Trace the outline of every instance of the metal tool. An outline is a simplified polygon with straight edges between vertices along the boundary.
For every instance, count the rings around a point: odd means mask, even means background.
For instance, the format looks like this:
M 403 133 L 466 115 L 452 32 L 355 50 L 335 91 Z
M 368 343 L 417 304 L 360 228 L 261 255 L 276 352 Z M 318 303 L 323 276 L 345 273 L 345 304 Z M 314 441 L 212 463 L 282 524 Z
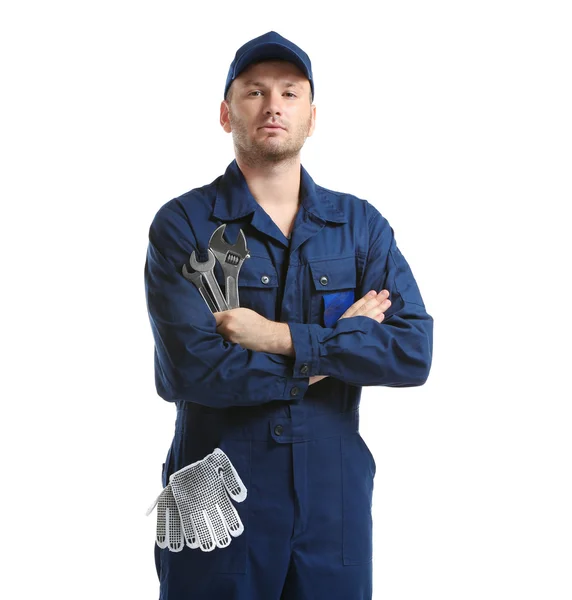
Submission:
M 213 251 L 210 248 L 207 250 L 208 254 L 208 260 L 204 262 L 197 261 L 195 251 L 192 252 L 189 261 L 191 267 L 196 271 L 200 273 L 203 278 L 202 281 L 208 286 L 215 304 L 216 312 L 227 310 L 230 309 L 214 275 L 214 268 L 216 261 Z
M 223 236 L 227 224 L 223 224 L 214 231 L 209 241 L 209 247 L 221 265 L 224 276 L 224 284 L 227 304 L 230 309 L 239 307 L 239 299 L 238 276 L 240 270 L 245 259 L 251 258 L 246 243 L 246 239 L 241 228 L 236 241 L 233 245 L 227 243 Z
M 185 264 L 182 271 L 185 278 L 193 283 L 198 289 L 201 295 L 205 301 L 212 313 L 217 312 L 217 308 L 207 288 L 203 279 L 203 275 L 199 271 L 189 272 Z
M 214 231 L 209 241 L 208 250 L 208 260 L 204 262 L 198 262 L 194 250 L 190 257 L 189 262 L 195 272 L 189 272 L 186 265 L 183 265 L 183 276 L 197 287 L 212 313 L 239 307 L 238 286 L 238 274 L 245 259 L 250 257 L 246 244 L 246 239 L 241 229 L 236 244 L 231 245 L 224 241 L 223 235 L 227 224 L 223 224 Z M 214 274 L 215 259 L 219 261 L 223 270 L 225 293 L 224 297 Z

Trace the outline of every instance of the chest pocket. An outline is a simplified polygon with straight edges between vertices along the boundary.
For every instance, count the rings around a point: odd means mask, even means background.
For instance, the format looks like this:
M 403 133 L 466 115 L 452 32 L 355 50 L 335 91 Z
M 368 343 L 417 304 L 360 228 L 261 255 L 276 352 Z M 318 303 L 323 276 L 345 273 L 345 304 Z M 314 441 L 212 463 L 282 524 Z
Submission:
M 312 321 L 326 327 L 333 327 L 342 315 L 355 301 L 356 275 L 356 268 L 355 255 L 340 258 L 309 261 L 312 281 Z
M 245 260 L 240 270 L 238 277 L 239 299 L 239 306 L 253 310 L 266 318 L 274 320 L 276 303 L 279 284 L 276 268 L 269 259 L 254 256 Z M 218 263 L 215 269 L 215 276 L 224 294 L 225 291 L 222 268 Z

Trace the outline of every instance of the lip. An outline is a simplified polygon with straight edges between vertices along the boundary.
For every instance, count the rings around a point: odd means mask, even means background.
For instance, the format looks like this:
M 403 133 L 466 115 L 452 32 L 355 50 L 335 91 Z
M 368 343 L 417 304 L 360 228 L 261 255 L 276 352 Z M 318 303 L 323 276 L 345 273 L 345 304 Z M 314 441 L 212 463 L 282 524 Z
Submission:
M 283 127 L 275 125 L 267 125 L 262 127 L 264 129 L 284 129 Z

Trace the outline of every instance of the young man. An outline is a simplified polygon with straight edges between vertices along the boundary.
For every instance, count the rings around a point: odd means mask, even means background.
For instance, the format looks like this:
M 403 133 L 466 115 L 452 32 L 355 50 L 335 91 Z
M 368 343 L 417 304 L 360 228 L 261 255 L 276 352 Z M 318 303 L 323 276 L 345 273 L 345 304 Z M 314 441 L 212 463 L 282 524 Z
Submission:
M 371 508 L 375 462 L 358 431 L 361 386 L 421 386 L 427 379 L 431 365 L 433 323 L 406 260 L 396 246 L 391 226 L 373 205 L 350 194 L 332 191 L 316 184 L 300 164 L 300 149 L 315 129 L 314 83 L 309 57 L 298 46 L 272 31 L 241 46 L 230 67 L 219 119 L 225 131 L 232 134 L 236 158 L 221 177 L 168 202 L 157 213 L 150 228 L 145 280 L 149 314 L 155 341 L 155 370 L 158 395 L 177 406 L 175 434 L 163 470 L 164 499 L 159 517 L 165 530 L 165 506 L 170 507 L 170 542 L 161 534 L 155 550 L 162 600 L 364 600 L 372 598 L 372 529 Z M 199 263 L 208 259 L 210 235 L 223 224 L 228 245 L 245 236 L 249 257 L 243 256 L 238 277 L 240 307 L 218 310 L 210 308 L 198 286 L 189 280 L 191 253 Z M 215 497 L 207 478 L 221 480 L 237 504 Z M 232 284 L 218 263 L 213 273 L 222 291 Z

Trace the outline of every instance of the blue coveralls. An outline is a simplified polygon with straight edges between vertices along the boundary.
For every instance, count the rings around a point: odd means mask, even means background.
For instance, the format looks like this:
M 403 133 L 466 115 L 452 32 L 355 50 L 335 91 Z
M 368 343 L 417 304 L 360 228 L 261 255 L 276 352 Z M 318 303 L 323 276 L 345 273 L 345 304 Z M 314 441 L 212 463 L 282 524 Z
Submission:
M 151 223 L 145 270 L 146 299 L 155 343 L 155 374 L 158 396 L 177 405 L 175 432 L 163 469 L 162 482 L 165 487 L 170 474 L 220 448 L 228 455 L 248 490 L 246 501 L 235 505 L 246 530 L 226 548 L 205 552 L 187 547 L 177 553 L 154 546 L 161 600 L 362 600 L 372 598 L 372 494 L 376 466 L 372 455 L 358 432 L 361 386 L 417 387 L 426 381 L 431 366 L 433 325 L 407 262 L 397 247 L 389 223 L 369 201 L 318 186 L 301 166 L 300 204 L 290 241 L 253 197 L 235 159 L 222 176 L 162 205 Z M 211 233 L 226 222 L 226 240 L 233 244 L 242 228 L 251 257 L 243 263 L 239 276 L 239 304 L 271 320 L 289 324 L 296 357 L 249 350 L 227 341 L 217 332 L 215 319 L 195 286 L 180 274 L 194 249 L 204 261 Z M 391 306 L 381 324 L 365 315 L 338 320 L 347 308 L 371 289 L 390 291 Z M 222 270 L 218 262 L 214 272 L 223 291 Z M 330 376 L 309 387 L 309 376 Z

